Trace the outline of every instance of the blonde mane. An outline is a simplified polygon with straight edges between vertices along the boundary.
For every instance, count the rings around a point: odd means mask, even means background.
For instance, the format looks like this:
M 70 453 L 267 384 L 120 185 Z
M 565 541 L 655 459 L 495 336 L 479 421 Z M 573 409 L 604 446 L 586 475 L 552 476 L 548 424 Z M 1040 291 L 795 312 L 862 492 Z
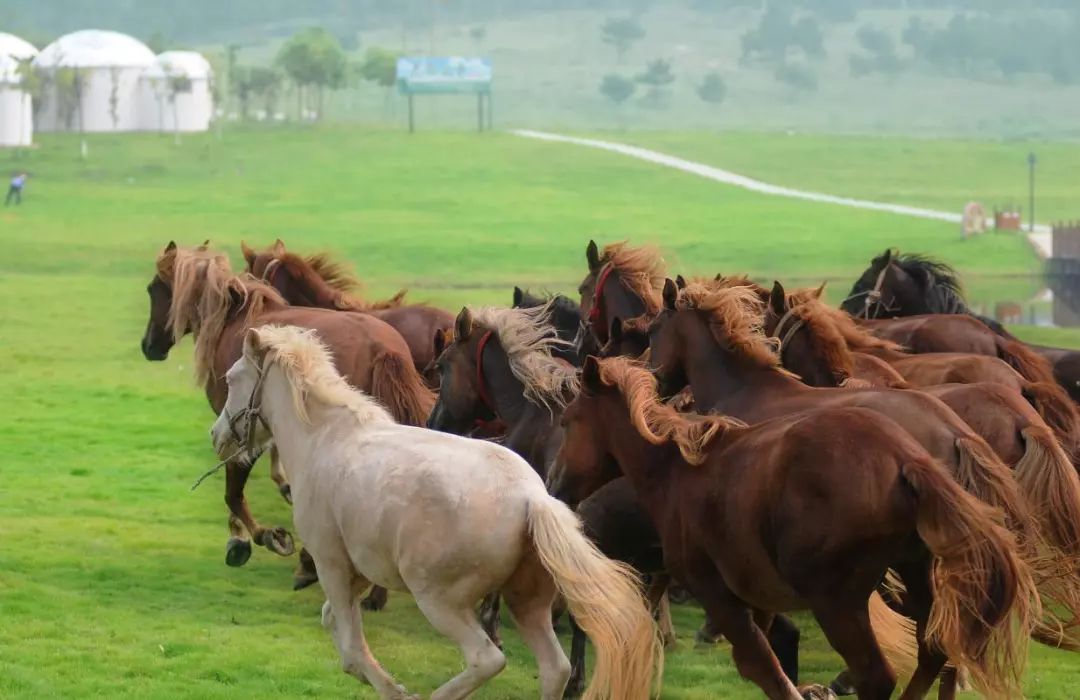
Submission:
M 350 386 L 335 368 L 331 352 L 319 339 L 315 331 L 292 326 L 266 325 L 256 329 L 260 349 L 265 353 L 262 363 L 271 363 L 281 368 L 289 384 L 294 408 L 299 418 L 305 423 L 310 424 L 308 406 L 310 401 L 316 401 L 330 407 L 340 407 L 348 409 L 362 425 L 374 423 L 394 423 L 392 416 L 377 400 Z
M 228 258 L 222 253 L 201 247 L 194 249 L 174 248 L 163 253 L 157 260 L 158 276 L 173 290 L 168 322 L 176 343 L 189 331 L 193 334 L 195 342 L 194 364 L 196 380 L 204 384 L 211 375 L 215 352 L 234 305 L 234 297 L 239 297 L 245 325 L 264 312 L 268 304 L 285 304 L 284 300 L 274 289 L 246 273 L 239 276 L 233 273 Z
M 304 257 L 287 251 L 274 258 L 288 266 L 294 275 L 306 281 L 309 286 L 324 294 L 336 309 L 368 312 L 396 308 L 403 305 L 407 290 L 401 290 L 389 299 L 370 302 L 363 299 L 360 295 L 364 288 L 364 284 L 352 270 L 347 262 L 336 261 L 327 253 L 319 253 Z
M 469 310 L 475 322 L 494 333 L 507 356 L 512 373 L 524 386 L 524 395 L 528 400 L 551 411 L 565 407 L 566 403 L 579 392 L 579 379 L 577 369 L 553 356 L 551 351 L 571 344 L 559 338 L 550 318 L 555 299 L 541 306 L 527 309 L 487 307 Z
M 793 308 L 797 306 L 806 308 L 806 312 L 811 318 L 804 318 L 809 325 L 812 319 L 816 327 L 831 325 L 850 351 L 857 352 L 882 349 L 897 352 L 906 352 L 904 347 L 891 341 L 879 338 L 859 326 L 847 312 L 829 306 L 816 297 L 816 289 L 803 289 L 791 293 L 788 297 L 789 308 Z
M 662 299 L 661 295 L 666 277 L 666 266 L 659 249 L 653 246 L 630 247 L 626 241 L 605 245 L 600 256 L 601 266 L 609 264 L 617 274 L 620 281 L 627 289 L 642 299 L 648 314 L 656 315 L 662 307 Z
M 615 357 L 599 361 L 600 377 L 604 384 L 618 388 L 626 403 L 632 423 L 643 438 L 651 444 L 660 445 L 671 442 L 677 446 L 684 460 L 693 465 L 701 465 L 707 458 L 706 450 L 713 439 L 728 430 L 742 428 L 747 424 L 729 417 L 713 415 L 709 416 L 681 413 L 661 402 L 657 394 L 657 383 L 654 375 L 638 362 L 625 357 Z
M 738 286 L 715 289 L 699 284 L 688 284 L 680 293 L 675 306 L 681 310 L 694 310 L 708 315 L 710 329 L 716 342 L 763 368 L 771 368 L 783 372 L 777 352 L 778 339 L 767 337 L 763 331 L 763 322 L 765 303 L 752 287 Z
M 347 293 L 356 293 L 363 289 L 363 283 L 352 270 L 348 263 L 333 260 L 328 252 L 314 254 L 300 259 L 306 264 L 333 289 Z M 281 257 L 284 262 L 288 256 L 296 254 L 287 253 Z
M 711 278 L 705 277 L 692 277 L 687 280 L 688 284 L 695 284 L 703 286 L 714 291 L 736 287 L 746 287 L 750 288 L 763 300 L 768 300 L 770 293 L 769 289 L 753 281 L 748 275 L 741 274 L 727 276 L 717 275 Z

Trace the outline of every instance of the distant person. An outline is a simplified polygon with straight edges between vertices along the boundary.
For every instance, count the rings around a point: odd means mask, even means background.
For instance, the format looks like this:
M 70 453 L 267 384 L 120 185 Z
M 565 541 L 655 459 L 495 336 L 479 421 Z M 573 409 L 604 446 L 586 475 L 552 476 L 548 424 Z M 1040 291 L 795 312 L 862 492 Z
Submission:
M 27 174 L 21 171 L 12 178 L 5 200 L 5 207 L 9 205 L 14 198 L 15 204 L 21 204 L 22 192 L 26 182 Z

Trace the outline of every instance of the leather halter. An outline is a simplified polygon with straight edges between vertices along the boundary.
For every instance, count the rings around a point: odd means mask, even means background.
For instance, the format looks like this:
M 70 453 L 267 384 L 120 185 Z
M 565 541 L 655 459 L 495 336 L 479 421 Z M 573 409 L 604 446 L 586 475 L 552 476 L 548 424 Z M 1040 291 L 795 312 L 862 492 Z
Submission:
M 239 447 L 249 452 L 253 452 L 255 447 L 254 440 L 257 420 L 269 432 L 271 428 L 261 413 L 262 389 L 270 358 L 265 358 L 263 364 L 258 370 L 256 381 L 246 407 L 234 414 L 229 414 L 227 407 L 222 409 L 233 437 Z M 237 427 L 238 422 L 246 417 L 247 421 L 243 437 Z
M 281 259 L 277 258 L 273 258 L 265 267 L 261 276 L 261 280 L 265 282 L 276 290 L 277 288 L 274 283 L 273 278 L 274 275 L 282 265 Z
M 607 263 L 598 275 L 593 297 L 593 303 L 588 315 L 589 322 L 594 322 L 599 320 L 602 309 L 602 303 L 603 289 L 610 275 L 614 271 L 614 267 L 611 263 Z
M 886 275 L 892 263 L 890 262 L 878 274 L 874 287 L 870 290 L 850 295 L 844 299 L 842 303 L 864 296 L 864 307 L 859 317 L 868 320 L 871 318 L 870 313 L 871 306 L 876 303 L 881 304 L 882 294 L 881 289 L 884 283 Z M 882 304 L 883 308 L 887 311 L 893 310 L 892 308 Z
M 795 314 L 795 308 L 791 308 L 782 316 L 773 332 L 773 336 L 779 338 L 778 355 L 782 362 L 784 351 L 792 338 L 805 324 L 805 320 Z M 793 319 L 796 319 L 782 336 L 781 332 L 786 324 Z

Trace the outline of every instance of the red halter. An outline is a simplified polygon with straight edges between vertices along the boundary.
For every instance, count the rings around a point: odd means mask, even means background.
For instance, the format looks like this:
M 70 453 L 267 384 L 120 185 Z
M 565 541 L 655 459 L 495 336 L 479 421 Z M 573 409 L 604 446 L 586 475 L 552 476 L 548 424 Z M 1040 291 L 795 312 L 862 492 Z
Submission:
M 602 304 L 603 290 L 609 276 L 615 267 L 609 263 L 602 270 L 598 276 L 594 291 L 593 304 L 588 313 L 588 320 L 595 325 L 600 319 Z

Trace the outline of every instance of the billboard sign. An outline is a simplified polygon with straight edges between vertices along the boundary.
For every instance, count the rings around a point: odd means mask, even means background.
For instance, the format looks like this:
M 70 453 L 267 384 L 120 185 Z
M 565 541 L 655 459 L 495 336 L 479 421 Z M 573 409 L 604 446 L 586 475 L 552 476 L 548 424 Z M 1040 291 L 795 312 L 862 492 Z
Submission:
M 397 59 L 396 78 L 399 90 L 403 93 L 485 93 L 490 91 L 492 80 L 492 68 L 490 59 L 486 58 L 450 56 L 452 57 L 402 57 Z

